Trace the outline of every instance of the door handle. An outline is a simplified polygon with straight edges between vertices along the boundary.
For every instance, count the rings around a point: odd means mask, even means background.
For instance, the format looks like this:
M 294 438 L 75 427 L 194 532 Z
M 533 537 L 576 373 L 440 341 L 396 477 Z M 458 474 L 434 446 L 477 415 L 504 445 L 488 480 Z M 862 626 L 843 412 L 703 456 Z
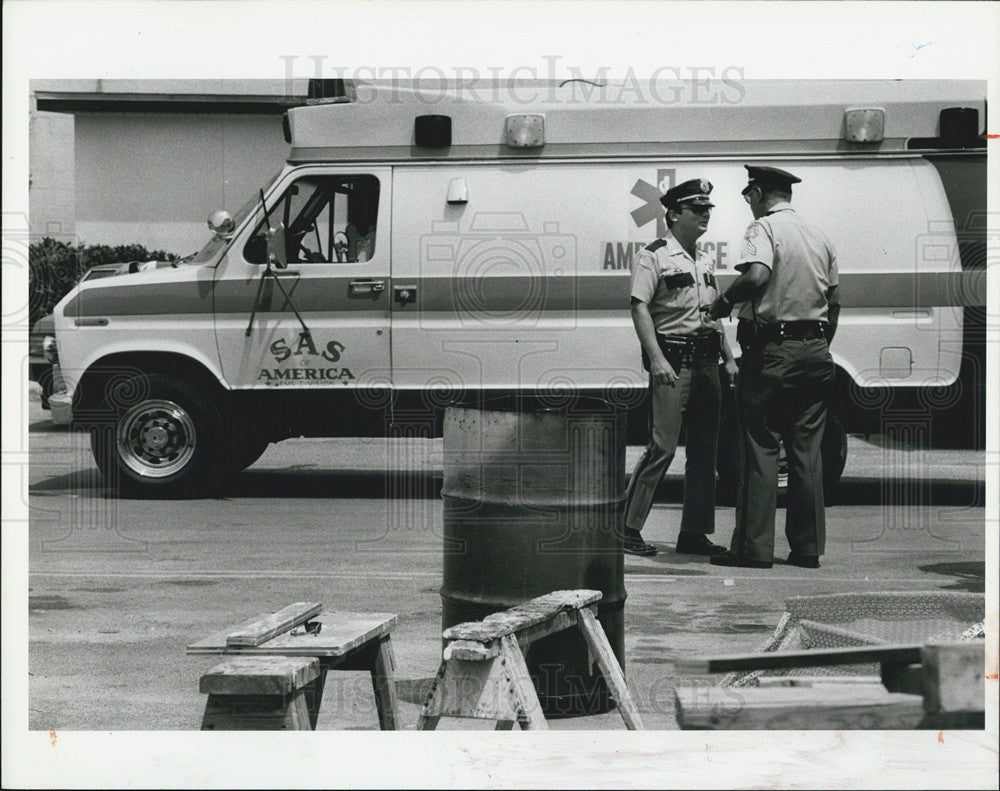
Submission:
M 381 280 L 354 280 L 349 282 L 349 298 L 364 298 L 377 299 L 378 295 L 385 290 L 385 281 Z

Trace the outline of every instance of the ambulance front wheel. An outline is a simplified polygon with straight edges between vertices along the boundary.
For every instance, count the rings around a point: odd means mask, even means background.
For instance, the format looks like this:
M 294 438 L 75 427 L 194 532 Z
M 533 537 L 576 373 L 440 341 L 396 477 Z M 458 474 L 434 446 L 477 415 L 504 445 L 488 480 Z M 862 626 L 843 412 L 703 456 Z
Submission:
M 220 467 L 223 434 L 221 417 L 210 396 L 198 385 L 164 374 L 147 374 L 111 384 L 99 412 L 107 419 L 91 426 L 91 442 L 94 458 L 106 481 L 121 493 L 133 496 L 162 497 L 184 496 L 203 490 L 213 482 Z
M 227 443 L 227 455 L 231 472 L 239 472 L 253 465 L 264 453 L 271 444 L 269 437 L 252 436 L 237 436 Z

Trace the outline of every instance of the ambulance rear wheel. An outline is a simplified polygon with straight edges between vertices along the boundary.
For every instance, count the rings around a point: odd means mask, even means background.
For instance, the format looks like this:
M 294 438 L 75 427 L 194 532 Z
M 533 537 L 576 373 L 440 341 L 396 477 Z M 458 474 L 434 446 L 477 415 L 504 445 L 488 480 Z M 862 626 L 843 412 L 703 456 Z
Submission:
M 92 451 L 98 466 L 108 483 L 129 496 L 166 497 L 182 496 L 202 491 L 214 481 L 220 468 L 222 421 L 217 408 L 208 394 L 195 384 L 165 374 L 147 374 L 111 384 L 100 411 L 107 419 L 91 427 Z
M 718 474 L 717 499 L 722 504 L 735 505 L 738 476 L 738 450 L 741 439 L 734 410 L 726 410 L 721 419 L 718 447 L 717 470 Z M 847 454 L 847 435 L 841 420 L 833 411 L 828 411 L 821 450 L 823 462 L 824 494 L 826 501 L 830 502 L 845 467 Z M 779 456 L 779 493 L 783 494 L 787 489 L 787 464 L 783 447 Z

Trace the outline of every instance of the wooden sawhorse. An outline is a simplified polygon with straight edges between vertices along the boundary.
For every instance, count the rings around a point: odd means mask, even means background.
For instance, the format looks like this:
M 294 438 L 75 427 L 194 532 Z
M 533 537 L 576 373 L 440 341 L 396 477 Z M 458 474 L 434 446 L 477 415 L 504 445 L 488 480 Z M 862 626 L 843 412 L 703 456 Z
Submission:
M 390 613 L 322 612 L 322 604 L 299 602 L 272 614 L 255 618 L 187 646 L 188 655 L 223 654 L 228 658 L 201 678 L 201 690 L 209 694 L 202 729 L 315 729 L 328 670 L 367 670 L 371 674 L 380 729 L 397 730 L 400 726 L 394 677 L 395 663 L 390 634 L 399 617 Z M 309 717 L 300 715 L 303 702 Z
M 595 616 L 596 604 L 602 597 L 601 592 L 590 590 L 555 591 L 504 611 L 487 616 L 483 621 L 459 624 L 444 631 L 443 636 L 448 642 L 443 653 L 443 660 L 417 724 L 417 730 L 433 730 L 442 716 L 497 720 L 496 730 L 511 730 L 516 720 L 523 729 L 547 729 L 547 725 L 521 649 L 538 639 L 574 626 L 579 627 L 629 730 L 643 729 L 641 718 L 628 690 L 622 671 L 604 632 Z

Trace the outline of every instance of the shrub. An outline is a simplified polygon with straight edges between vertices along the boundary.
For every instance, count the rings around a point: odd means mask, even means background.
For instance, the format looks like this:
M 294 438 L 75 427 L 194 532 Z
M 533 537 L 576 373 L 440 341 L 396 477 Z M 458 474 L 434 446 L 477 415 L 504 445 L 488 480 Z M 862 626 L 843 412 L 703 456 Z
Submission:
M 102 264 L 157 260 L 177 260 L 179 256 L 161 250 L 150 251 L 138 244 L 113 246 L 103 245 L 70 245 L 48 237 L 29 246 L 29 319 L 32 327 L 38 319 L 52 311 L 54 307 L 90 268 Z

